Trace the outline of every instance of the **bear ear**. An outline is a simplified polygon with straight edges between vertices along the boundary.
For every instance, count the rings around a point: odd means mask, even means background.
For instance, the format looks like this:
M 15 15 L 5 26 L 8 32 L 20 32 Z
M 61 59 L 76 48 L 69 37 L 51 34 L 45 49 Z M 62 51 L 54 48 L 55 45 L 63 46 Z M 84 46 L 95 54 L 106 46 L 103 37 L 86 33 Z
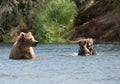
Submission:
M 81 45 L 82 41 L 79 41 L 78 44 Z
M 28 32 L 28 34 L 33 34 L 30 32 Z
M 22 31 L 20 34 L 20 37 L 24 37 L 25 35 L 24 31 L 23 33 Z

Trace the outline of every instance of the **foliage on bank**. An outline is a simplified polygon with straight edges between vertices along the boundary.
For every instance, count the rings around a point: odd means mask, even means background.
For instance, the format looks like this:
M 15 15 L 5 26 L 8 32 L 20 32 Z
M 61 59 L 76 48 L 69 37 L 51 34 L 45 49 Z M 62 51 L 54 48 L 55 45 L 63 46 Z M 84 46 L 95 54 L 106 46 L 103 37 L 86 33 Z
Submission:
M 37 0 L 0 0 L 0 42 L 14 42 L 16 37 L 18 36 L 20 32 L 24 32 L 29 31 L 30 28 L 32 24 L 31 25 L 32 18 L 35 12 L 35 11 L 39 10 L 39 11 L 43 9 L 44 7 L 50 0 L 39 0 L 41 1 Z M 25 23 L 25 27 L 24 25 Z
M 38 40 L 43 43 L 63 42 L 67 41 L 64 38 L 64 37 L 68 31 L 72 28 L 74 22 L 74 18 L 76 14 L 75 4 L 72 2 L 69 1 L 71 0 L 51 0 L 42 11 L 38 12 L 37 13 L 35 16 L 34 20 L 33 18 L 32 28 L 33 29 L 31 29 L 33 33 Z
M 27 29 L 27 31 L 32 31 L 32 32 L 34 35 L 40 42 L 45 43 L 59 42 L 63 42 L 65 41 L 64 38 L 65 34 L 72 28 L 74 22 L 74 18 L 76 14 L 76 8 L 74 3 L 69 0 L 40 0 L 42 1 L 36 0 L 0 0 L 1 5 L 0 16 L 1 21 L 0 26 L 0 41 L 4 42 L 8 42 L 15 41 L 10 39 L 12 39 L 18 35 L 19 35 L 20 32 L 25 32 L 26 30 L 24 29 Z M 24 27 L 23 25 L 24 23 L 25 25 Z M 21 23 L 22 20 L 22 24 Z
M 25 32 L 25 29 L 29 30 L 27 31 L 32 31 L 33 34 L 40 42 L 45 43 L 61 42 L 65 42 L 66 41 L 64 38 L 69 31 L 73 28 L 73 25 L 78 24 L 77 21 L 80 24 L 92 17 L 90 17 L 86 16 L 86 15 L 90 13 L 91 11 L 83 15 L 84 16 L 83 20 L 78 17 L 77 16 L 81 15 L 80 12 L 86 10 L 91 4 L 91 3 L 95 1 L 96 2 L 102 1 L 102 3 L 105 3 L 101 6 L 102 8 L 102 12 L 106 7 L 108 3 L 112 4 L 108 7 L 114 6 L 113 10 L 114 9 L 115 10 L 120 8 L 120 0 L 39 0 L 0 0 L 0 9 L 1 7 L 0 14 L 0 42 L 12 42 L 15 40 L 12 40 L 15 34 L 17 36 L 21 31 Z M 25 24 L 26 24 L 26 26 L 21 26 L 21 22 L 22 20 L 22 25 Z M 94 15 L 96 15 L 97 11 Z M 74 19 L 75 17 L 75 21 Z M 27 27 L 25 28 L 23 27 Z M 96 10 L 96 7 L 95 8 Z

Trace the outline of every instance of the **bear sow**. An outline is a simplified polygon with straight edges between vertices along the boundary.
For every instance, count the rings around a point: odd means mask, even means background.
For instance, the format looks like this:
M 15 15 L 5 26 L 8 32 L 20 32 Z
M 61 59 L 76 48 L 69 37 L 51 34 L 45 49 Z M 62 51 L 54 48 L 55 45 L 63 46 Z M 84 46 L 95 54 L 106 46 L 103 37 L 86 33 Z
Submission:
M 38 41 L 36 41 L 31 32 L 26 33 L 22 32 L 21 32 L 19 36 L 18 36 L 16 41 L 11 49 L 11 50 L 9 58 L 12 59 L 32 59 L 36 58 L 34 51 L 32 47 L 35 47 L 38 43 Z

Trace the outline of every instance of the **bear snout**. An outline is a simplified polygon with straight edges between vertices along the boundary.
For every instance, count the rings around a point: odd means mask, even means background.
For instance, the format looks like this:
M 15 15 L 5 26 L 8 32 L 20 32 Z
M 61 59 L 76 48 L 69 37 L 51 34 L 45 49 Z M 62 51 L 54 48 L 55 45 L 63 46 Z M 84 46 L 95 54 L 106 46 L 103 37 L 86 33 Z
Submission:
M 36 47 L 38 43 L 38 41 L 36 41 L 33 43 L 33 47 Z

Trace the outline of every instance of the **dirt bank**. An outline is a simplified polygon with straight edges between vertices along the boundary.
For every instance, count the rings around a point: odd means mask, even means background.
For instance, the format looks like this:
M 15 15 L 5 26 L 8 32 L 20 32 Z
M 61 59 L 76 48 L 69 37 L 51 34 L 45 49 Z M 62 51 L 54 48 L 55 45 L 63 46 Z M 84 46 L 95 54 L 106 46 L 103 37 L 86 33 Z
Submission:
M 76 17 L 74 28 L 70 31 L 68 38 L 71 40 L 75 40 L 76 38 L 85 37 L 91 37 L 95 39 L 96 39 L 97 42 L 120 42 L 120 9 L 116 8 L 116 0 L 92 0 L 90 1 L 94 1 L 87 9 L 81 10 L 79 7 L 78 14 Z

